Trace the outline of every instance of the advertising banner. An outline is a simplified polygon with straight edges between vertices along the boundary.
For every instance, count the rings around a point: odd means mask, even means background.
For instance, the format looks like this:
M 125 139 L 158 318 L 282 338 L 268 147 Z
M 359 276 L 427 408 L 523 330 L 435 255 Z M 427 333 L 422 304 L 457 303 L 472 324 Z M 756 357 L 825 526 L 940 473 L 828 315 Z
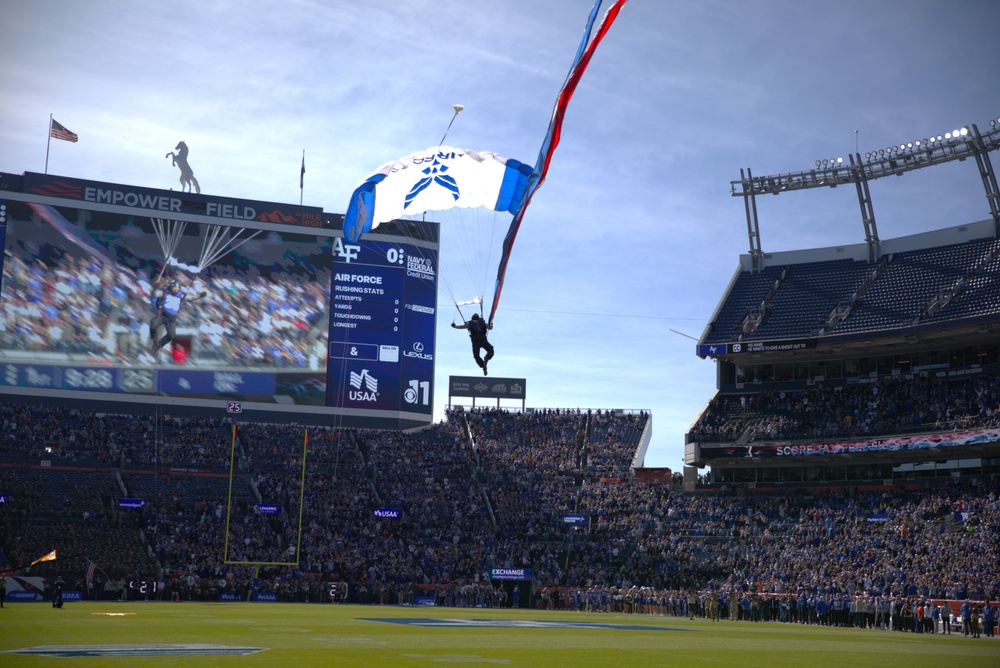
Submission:
M 169 191 L 129 185 L 105 183 L 67 177 L 25 172 L 24 177 L 24 191 L 32 194 L 91 203 L 146 209 L 155 215 L 168 215 L 172 213 L 193 214 L 242 221 L 254 221 L 311 227 L 325 227 L 321 208 L 221 197 L 196 193 Z
M 498 568 L 492 567 L 489 569 L 490 581 L 532 581 L 532 569 L 528 568 Z
M 708 459 L 742 457 L 748 458 L 797 457 L 816 455 L 832 455 L 923 450 L 1000 442 L 1000 429 L 993 428 L 953 432 L 942 432 L 912 436 L 903 436 L 840 442 L 781 444 L 766 444 L 750 443 L 743 445 L 701 446 L 701 451 L 704 458 Z
M 526 391 L 526 378 L 505 378 L 449 376 L 449 394 L 453 396 L 479 398 L 492 398 L 524 400 Z
M 6 576 L 7 597 L 7 601 L 22 602 L 32 602 L 44 600 L 44 578 L 35 576 L 28 577 L 20 576 Z

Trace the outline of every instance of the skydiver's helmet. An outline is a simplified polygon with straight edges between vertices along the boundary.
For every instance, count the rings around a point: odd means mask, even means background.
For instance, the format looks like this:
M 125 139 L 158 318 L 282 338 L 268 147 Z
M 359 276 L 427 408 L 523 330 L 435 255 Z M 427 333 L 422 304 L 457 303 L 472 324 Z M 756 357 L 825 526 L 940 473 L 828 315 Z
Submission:
M 172 281 L 169 286 L 169 292 L 174 293 L 178 291 L 180 287 L 179 283 L 176 281 Z
M 477 320 L 481 317 L 478 314 L 474 313 L 471 318 L 473 320 Z

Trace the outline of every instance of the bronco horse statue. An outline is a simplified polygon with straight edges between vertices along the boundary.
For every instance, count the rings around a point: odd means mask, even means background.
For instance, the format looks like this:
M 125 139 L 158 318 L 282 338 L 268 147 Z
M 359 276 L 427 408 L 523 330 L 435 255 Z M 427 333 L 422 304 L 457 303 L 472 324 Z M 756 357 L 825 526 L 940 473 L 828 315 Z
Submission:
M 165 157 L 172 157 L 172 165 L 180 168 L 180 182 L 182 186 L 182 191 L 191 191 L 192 187 L 196 193 L 200 193 L 200 187 L 187 160 L 189 149 L 184 141 L 180 141 L 175 148 L 176 153 L 172 152 L 167 153 Z

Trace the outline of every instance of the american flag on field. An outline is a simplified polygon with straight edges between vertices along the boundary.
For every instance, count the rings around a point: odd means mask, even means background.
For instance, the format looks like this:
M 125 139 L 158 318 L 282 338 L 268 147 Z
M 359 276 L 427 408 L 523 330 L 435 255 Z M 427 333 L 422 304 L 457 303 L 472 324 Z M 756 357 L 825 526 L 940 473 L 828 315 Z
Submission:
M 86 563 L 86 571 L 85 575 L 86 589 L 89 593 L 90 589 L 92 580 L 97 567 L 95 563 L 87 558 Z
M 50 128 L 50 137 L 75 143 L 78 141 L 78 135 L 72 132 L 67 129 L 54 119 L 52 118 Z

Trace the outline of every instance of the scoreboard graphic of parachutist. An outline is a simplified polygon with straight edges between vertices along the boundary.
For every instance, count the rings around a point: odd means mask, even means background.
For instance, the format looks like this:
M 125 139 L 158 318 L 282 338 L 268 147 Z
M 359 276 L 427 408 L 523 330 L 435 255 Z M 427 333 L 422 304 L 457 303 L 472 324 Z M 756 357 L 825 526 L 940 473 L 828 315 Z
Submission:
M 102 410 L 120 409 L 119 403 L 165 406 L 177 414 L 224 410 L 262 420 L 324 422 L 333 414 L 356 426 L 406 428 L 430 423 L 433 401 L 439 224 L 425 221 L 390 221 L 358 243 L 345 243 L 338 228 L 303 226 L 303 221 L 327 219 L 320 208 L 187 194 L 179 210 L 166 211 L 154 205 L 175 196 L 168 191 L 25 172 L 21 177 L 0 179 L 11 188 L 0 191 L 0 270 L 0 317 L 17 318 L 19 327 L 45 333 L 30 351 L 14 336 L 0 341 L 0 395 L 64 399 Z M 177 334 L 169 350 L 153 356 L 147 342 L 153 287 L 166 277 L 205 297 L 185 305 L 177 320 Z M 92 334 L 85 340 L 66 341 L 47 327 L 48 312 L 22 313 L 17 277 L 41 261 L 51 270 L 38 277 L 45 293 L 58 297 L 48 308 L 54 315 L 65 311 Z M 92 314 L 76 306 L 74 280 L 96 285 L 117 300 L 115 318 Z M 80 193 L 121 193 L 120 201 L 90 201 Z M 262 315 L 247 309 L 244 296 L 254 294 Z

